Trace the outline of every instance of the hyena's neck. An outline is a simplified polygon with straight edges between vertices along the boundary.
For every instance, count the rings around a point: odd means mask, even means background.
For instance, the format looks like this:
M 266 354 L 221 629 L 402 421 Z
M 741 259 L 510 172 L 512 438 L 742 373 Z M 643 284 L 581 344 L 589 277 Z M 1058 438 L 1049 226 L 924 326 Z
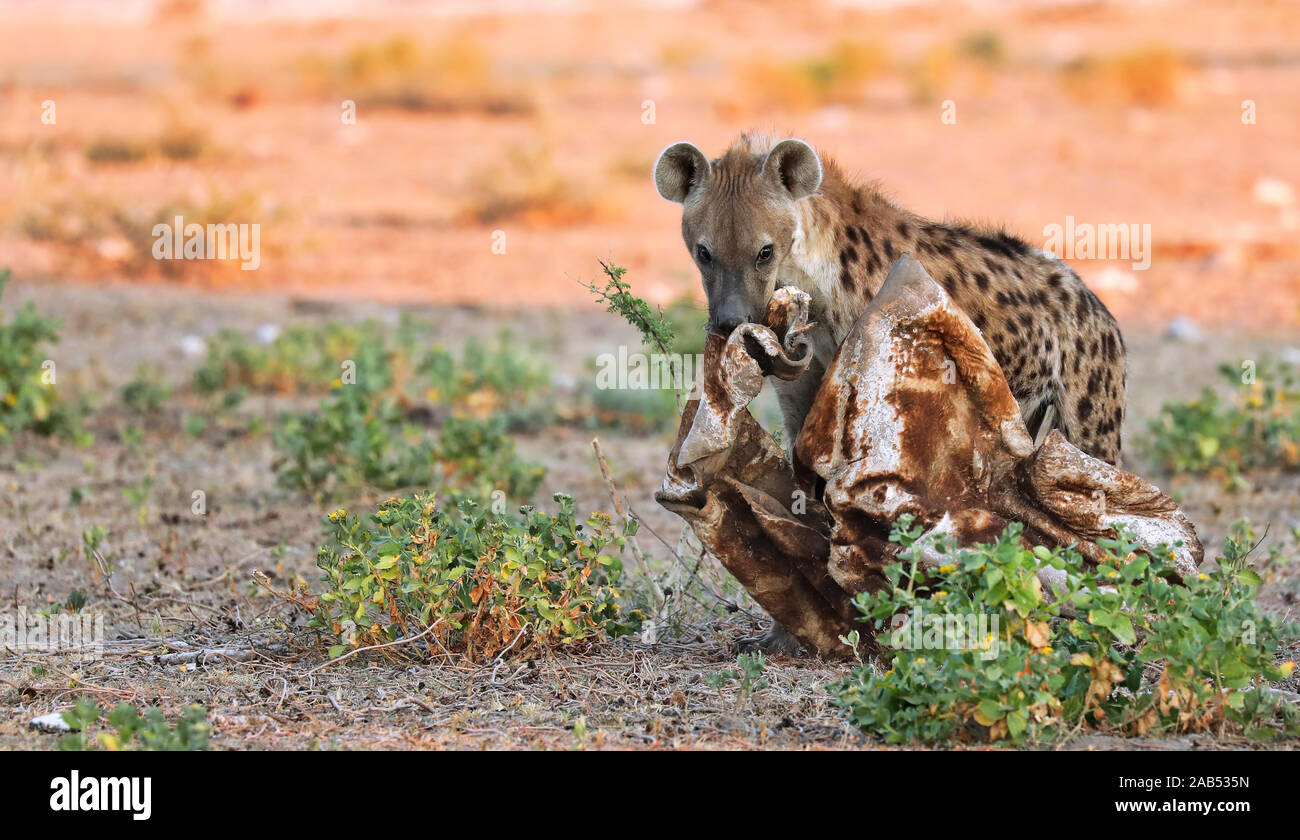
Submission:
M 818 194 L 796 203 L 797 227 L 791 255 L 781 274 L 781 284 L 797 286 L 812 297 L 811 317 L 829 329 L 838 344 L 881 286 L 893 262 L 912 247 L 925 221 L 897 207 L 874 188 L 850 184 L 833 164 L 824 166 L 824 178 Z

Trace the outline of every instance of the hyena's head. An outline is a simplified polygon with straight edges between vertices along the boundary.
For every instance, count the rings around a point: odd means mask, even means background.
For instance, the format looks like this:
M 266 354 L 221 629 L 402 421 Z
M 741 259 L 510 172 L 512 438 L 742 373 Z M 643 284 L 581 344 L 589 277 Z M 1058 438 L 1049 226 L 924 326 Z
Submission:
M 795 203 L 815 193 L 822 181 L 822 166 L 814 149 L 802 140 L 786 138 L 768 149 L 762 142 L 743 137 L 724 156 L 711 163 L 697 147 L 685 142 L 671 145 L 660 154 L 654 169 L 655 186 L 664 198 L 683 204 L 682 230 L 685 243 L 701 273 L 708 304 L 710 330 L 728 334 L 741 323 L 761 321 L 777 284 L 782 264 L 789 256 L 798 227 Z

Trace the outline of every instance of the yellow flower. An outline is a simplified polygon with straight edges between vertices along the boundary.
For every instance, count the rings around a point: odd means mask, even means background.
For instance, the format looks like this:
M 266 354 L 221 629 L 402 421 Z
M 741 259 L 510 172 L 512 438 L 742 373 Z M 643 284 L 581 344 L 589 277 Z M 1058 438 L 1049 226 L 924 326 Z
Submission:
M 328 515 L 328 519 L 333 522 L 338 520 L 346 515 L 345 509 L 340 508 L 333 512 Z
M 1038 652 L 1044 654 L 1048 654 L 1052 653 L 1053 649 L 1050 645 L 1043 646 Z
M 945 591 L 941 590 L 936 593 L 936 598 L 940 598 L 945 597 L 948 593 Z
M 1203 573 L 1198 573 L 1196 577 L 1202 581 L 1207 581 L 1210 579 L 1208 575 Z
M 944 565 L 939 568 L 939 571 L 944 573 L 949 572 L 955 570 L 955 564 L 950 563 Z
M 1294 671 L 1296 663 L 1292 661 L 1285 661 L 1279 668 L 1284 677 L 1290 676 L 1293 671 Z

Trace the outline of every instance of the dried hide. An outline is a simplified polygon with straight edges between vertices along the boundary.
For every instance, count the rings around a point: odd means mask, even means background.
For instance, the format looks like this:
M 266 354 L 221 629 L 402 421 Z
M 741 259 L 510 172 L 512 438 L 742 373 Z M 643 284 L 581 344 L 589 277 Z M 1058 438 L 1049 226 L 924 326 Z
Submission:
M 709 336 L 700 396 L 687 404 L 658 501 L 687 520 L 699 538 L 773 618 L 823 657 L 849 653 L 839 636 L 864 628 L 851 604 L 852 595 L 884 586 L 883 567 L 892 561 L 898 547 L 887 542 L 891 524 L 899 514 L 912 513 L 930 534 L 947 534 L 960 546 L 994 539 L 1010 521 L 1023 522 L 1026 544 L 1073 545 L 1089 563 L 1104 555 L 1095 540 L 1112 535 L 1111 523 L 1122 522 L 1145 550 L 1181 541 L 1174 558 L 1179 574 L 1193 573 L 1203 554 L 1191 524 L 1170 498 L 1142 479 L 1083 453 L 1054 431 L 1036 448 L 999 367 L 977 329 L 915 260 L 905 256 L 895 264 L 880 292 L 838 348 L 793 448 L 794 464 L 746 409 L 769 375 L 792 381 L 807 371 L 812 360 L 808 295 L 796 289 L 778 289 L 763 324 L 744 324 L 727 337 Z M 1056 571 L 1045 567 L 1040 577 L 1048 584 Z M 943 563 L 936 554 L 921 562 Z

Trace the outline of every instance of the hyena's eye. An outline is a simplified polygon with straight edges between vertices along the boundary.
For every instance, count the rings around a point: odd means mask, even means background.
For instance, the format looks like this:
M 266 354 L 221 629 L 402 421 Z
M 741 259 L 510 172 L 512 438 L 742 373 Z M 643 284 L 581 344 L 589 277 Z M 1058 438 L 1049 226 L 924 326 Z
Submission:
M 706 246 L 702 245 L 697 245 L 696 254 L 698 261 L 702 264 L 708 264 L 712 262 L 712 257 Z
M 772 245 L 770 244 L 764 246 L 759 252 L 756 259 L 756 263 L 759 265 L 765 264 L 771 260 L 773 256 L 774 250 Z

